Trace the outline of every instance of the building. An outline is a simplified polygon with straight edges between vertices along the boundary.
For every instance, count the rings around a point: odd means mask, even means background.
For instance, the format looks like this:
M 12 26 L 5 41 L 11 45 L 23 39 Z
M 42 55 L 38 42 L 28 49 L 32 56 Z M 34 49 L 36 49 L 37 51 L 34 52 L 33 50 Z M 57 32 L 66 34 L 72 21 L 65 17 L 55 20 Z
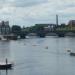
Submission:
M 10 30 L 9 21 L 5 21 L 7 22 L 3 21 L 1 22 L 0 23 L 0 35 L 5 35 L 10 34 Z
M 70 20 L 68 24 L 70 26 L 75 27 L 75 20 Z
M 34 24 L 37 25 L 44 26 L 45 31 L 53 31 L 56 26 L 56 24 Z

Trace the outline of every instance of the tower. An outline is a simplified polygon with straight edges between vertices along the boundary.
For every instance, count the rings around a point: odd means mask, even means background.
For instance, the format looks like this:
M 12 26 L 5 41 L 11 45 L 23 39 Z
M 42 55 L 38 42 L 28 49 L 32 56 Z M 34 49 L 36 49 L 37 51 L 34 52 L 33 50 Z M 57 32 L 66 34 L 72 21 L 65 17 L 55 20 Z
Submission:
M 58 26 L 58 15 L 56 15 L 56 26 Z

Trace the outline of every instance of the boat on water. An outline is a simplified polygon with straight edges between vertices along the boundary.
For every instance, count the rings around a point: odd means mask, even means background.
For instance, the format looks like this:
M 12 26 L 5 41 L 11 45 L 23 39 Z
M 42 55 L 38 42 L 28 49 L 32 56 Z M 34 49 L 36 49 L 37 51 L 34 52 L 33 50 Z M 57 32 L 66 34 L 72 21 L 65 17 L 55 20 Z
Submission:
M 71 52 L 70 51 L 70 56 L 75 56 L 75 53 Z
M 69 49 L 68 48 L 67 53 L 68 51 L 70 56 L 75 56 L 75 52 L 74 52 Z
M 1 42 L 2 41 L 6 41 L 7 39 L 3 37 L 0 37 Z
M 5 70 L 12 69 L 13 63 L 9 63 L 7 59 L 6 58 L 6 62 L 0 62 L 0 70 Z
M 3 38 L 4 39 L 0 39 L 3 41 L 7 41 L 7 39 Z
M 7 63 L 0 63 L 0 70 L 12 69 L 12 64 L 11 63 L 5 64 Z

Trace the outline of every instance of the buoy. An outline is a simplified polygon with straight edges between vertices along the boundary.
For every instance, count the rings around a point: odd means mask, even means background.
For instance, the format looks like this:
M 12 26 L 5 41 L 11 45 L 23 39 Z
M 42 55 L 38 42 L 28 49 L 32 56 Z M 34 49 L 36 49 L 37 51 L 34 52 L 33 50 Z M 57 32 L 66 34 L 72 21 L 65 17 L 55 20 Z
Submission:
M 31 45 L 34 46 L 38 46 L 36 45 Z
M 45 49 L 48 49 L 48 46 L 46 46 Z
M 67 52 L 71 52 L 71 50 L 67 50 Z
M 26 45 L 25 42 L 24 45 Z

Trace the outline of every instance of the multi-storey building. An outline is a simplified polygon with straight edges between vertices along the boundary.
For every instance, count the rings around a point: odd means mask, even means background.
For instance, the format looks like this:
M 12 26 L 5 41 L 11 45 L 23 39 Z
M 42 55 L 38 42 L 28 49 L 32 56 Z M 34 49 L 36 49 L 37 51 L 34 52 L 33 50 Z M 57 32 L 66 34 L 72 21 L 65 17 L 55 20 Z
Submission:
M 0 23 L 0 35 L 5 35 L 10 34 L 10 30 L 9 21 L 5 21 L 7 22 L 3 21 L 1 22 Z

